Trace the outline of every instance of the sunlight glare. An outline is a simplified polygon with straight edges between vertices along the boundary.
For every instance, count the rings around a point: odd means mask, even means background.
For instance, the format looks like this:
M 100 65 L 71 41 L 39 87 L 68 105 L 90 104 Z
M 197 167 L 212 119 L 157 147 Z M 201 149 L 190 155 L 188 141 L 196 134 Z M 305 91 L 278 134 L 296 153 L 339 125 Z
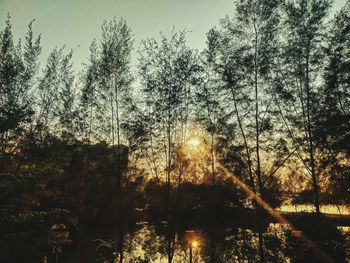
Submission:
M 194 240 L 191 242 L 192 249 L 193 248 L 197 248 L 198 246 L 198 241 Z
M 189 139 L 187 143 L 189 143 L 187 144 L 194 147 L 198 147 L 200 144 L 200 139 L 197 137 L 193 137 Z
M 265 201 L 257 194 L 252 191 L 248 186 L 225 167 L 221 165 L 220 165 L 226 172 L 227 173 L 231 175 L 231 178 L 233 182 L 234 183 L 240 188 L 245 191 L 248 196 L 252 199 L 253 199 L 264 209 L 281 224 L 289 225 L 291 231 L 294 232 L 298 232 L 297 236 L 300 239 L 310 246 L 313 250 L 321 256 L 325 262 L 333 263 L 334 261 L 329 257 L 327 253 L 322 250 L 315 242 L 305 236 L 302 231 L 299 230 L 282 216 L 279 212 L 275 210 Z

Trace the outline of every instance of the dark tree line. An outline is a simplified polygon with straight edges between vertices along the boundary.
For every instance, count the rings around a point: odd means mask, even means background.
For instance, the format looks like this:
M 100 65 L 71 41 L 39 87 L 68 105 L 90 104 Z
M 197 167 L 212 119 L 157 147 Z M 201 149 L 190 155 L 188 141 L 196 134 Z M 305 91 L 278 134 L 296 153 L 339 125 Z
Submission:
M 261 207 L 233 183 L 232 176 L 242 180 L 254 193 L 275 208 L 284 203 L 312 204 L 317 215 L 315 221 L 322 228 L 320 205 L 350 205 L 350 187 L 350 1 L 329 20 L 332 2 L 328 0 L 238 0 L 234 6 L 234 16 L 225 18 L 208 32 L 205 50 L 199 52 L 186 45 L 187 32 L 173 30 L 168 36 L 161 34 L 160 39 L 144 39 L 138 49 L 138 61 L 135 73 L 131 64 L 134 36 L 126 21 L 114 19 L 103 23 L 101 39 L 91 42 L 89 60 L 79 74 L 73 70 L 74 51 L 56 47 L 50 54 L 45 65 L 39 65 L 41 49 L 41 36 L 34 33 L 35 20 L 31 21 L 23 41 L 14 39 L 9 16 L 0 34 L 0 193 L 1 197 L 0 212 L 0 261 L 11 262 L 42 258 L 53 248 L 55 258 L 65 249 L 67 258 L 85 262 L 102 254 L 112 262 L 132 262 L 131 251 L 142 221 L 152 222 L 156 234 L 163 238 L 144 248 L 148 261 L 156 257 L 157 251 L 166 256 L 168 263 L 176 261 L 187 228 L 201 228 L 205 232 L 207 250 L 203 256 L 207 262 L 227 262 L 228 257 L 267 262 L 279 262 L 271 248 L 272 237 L 265 231 L 270 218 Z M 254 258 L 247 259 L 239 249 L 226 254 L 222 252 L 230 243 L 219 243 L 229 223 L 218 219 L 231 213 L 247 217 L 253 222 L 249 226 L 257 233 L 257 245 Z M 286 254 L 295 262 L 313 259 L 309 254 L 295 258 L 287 250 Z M 96 254 L 93 240 L 100 240 Z M 236 237 L 247 233 L 231 233 Z M 87 246 L 91 252 L 81 253 Z M 330 254 L 335 252 L 325 245 Z

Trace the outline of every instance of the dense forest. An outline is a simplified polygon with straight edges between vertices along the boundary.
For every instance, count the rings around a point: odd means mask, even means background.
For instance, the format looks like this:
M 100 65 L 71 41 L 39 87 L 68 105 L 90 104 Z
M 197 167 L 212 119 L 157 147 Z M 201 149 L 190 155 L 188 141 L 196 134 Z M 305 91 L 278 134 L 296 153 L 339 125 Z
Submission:
M 206 48 L 198 51 L 189 47 L 185 41 L 190 32 L 173 30 L 170 34 L 160 34 L 158 38 L 145 39 L 136 48 L 132 31 L 126 20 L 117 18 L 102 23 L 102 35 L 91 42 L 89 60 L 76 72 L 73 51 L 64 46 L 53 49 L 44 65 L 39 64 L 41 53 L 41 34 L 35 32 L 35 19 L 29 23 L 27 33 L 22 39 L 14 39 L 10 14 L 0 31 L 0 262 L 144 262 L 350 262 L 350 237 L 349 232 L 350 216 L 328 216 L 321 208 L 331 205 L 341 210 L 350 206 L 350 1 L 331 17 L 332 0 L 237 0 L 232 7 L 235 11 L 233 17 L 225 17 L 207 33 Z M 312 212 L 286 212 L 280 209 L 283 205 L 312 207 Z M 134 50 L 138 50 L 137 63 L 130 62 Z

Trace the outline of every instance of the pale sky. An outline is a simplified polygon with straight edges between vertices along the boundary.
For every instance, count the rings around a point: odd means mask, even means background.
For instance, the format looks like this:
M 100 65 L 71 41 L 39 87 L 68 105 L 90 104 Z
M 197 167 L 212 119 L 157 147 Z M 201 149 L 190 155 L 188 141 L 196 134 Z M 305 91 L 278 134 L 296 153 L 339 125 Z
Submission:
M 16 39 L 20 37 L 23 39 L 29 22 L 34 18 L 36 21 L 33 26 L 34 32 L 42 34 L 42 47 L 41 64 L 44 64 L 48 55 L 55 46 L 59 47 L 65 44 L 68 49 L 75 49 L 74 58 L 75 68 L 79 69 L 81 63 L 86 62 L 89 55 L 89 46 L 94 37 L 99 39 L 101 31 L 101 26 L 104 19 L 111 20 L 114 16 L 126 19 L 133 32 L 135 40 L 134 50 L 137 50 L 140 40 L 151 37 L 159 37 L 159 31 L 168 33 L 174 25 L 177 30 L 187 29 L 191 31 L 188 35 L 188 45 L 193 48 L 201 50 L 205 47 L 206 35 L 210 28 L 218 24 L 219 20 L 227 15 L 231 16 L 233 12 L 233 0 L 0 0 L 0 29 L 4 29 L 4 22 L 9 11 L 13 30 Z M 345 5 L 346 0 L 334 0 L 334 10 L 338 10 Z M 135 51 L 132 59 L 135 64 L 137 57 Z

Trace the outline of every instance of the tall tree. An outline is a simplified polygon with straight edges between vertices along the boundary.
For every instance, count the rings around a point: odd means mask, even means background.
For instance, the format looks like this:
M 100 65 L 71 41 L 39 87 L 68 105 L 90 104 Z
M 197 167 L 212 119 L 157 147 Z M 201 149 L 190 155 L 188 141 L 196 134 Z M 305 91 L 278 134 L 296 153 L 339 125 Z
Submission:
M 346 5 L 337 13 L 331 21 L 327 38 L 325 64 L 323 75 L 323 85 L 319 91 L 320 95 L 320 107 L 322 110 L 318 112 L 315 133 L 315 138 L 317 145 L 323 149 L 320 162 L 321 174 L 327 179 L 326 190 L 323 196 L 323 202 L 338 204 L 346 204 L 349 200 L 349 176 L 350 166 L 349 162 L 350 134 L 350 103 L 350 77 L 349 73 L 350 65 L 349 55 L 350 49 L 350 1 L 347 1 Z
M 267 136 L 271 137 L 272 125 L 271 121 L 272 117 L 271 110 L 274 97 L 273 80 L 276 54 L 278 45 L 277 40 L 279 21 L 279 9 L 280 1 L 255 1 L 237 1 L 234 19 L 227 18 L 222 20 L 222 26 L 218 56 L 220 61 L 216 68 L 221 74 L 225 84 L 223 88 L 231 103 L 231 119 L 236 121 L 240 135 L 239 140 L 244 150 L 242 155 L 247 168 L 250 184 L 254 192 L 264 199 L 266 195 L 265 189 L 266 185 L 264 178 L 270 176 L 263 173 L 263 167 L 271 164 L 271 159 L 263 160 L 277 144 L 275 140 L 267 140 Z M 258 220 L 257 220 L 259 239 L 259 254 L 261 262 L 265 262 L 263 236 L 262 208 L 257 204 L 255 204 Z
M 195 89 L 195 103 L 196 111 L 193 122 L 199 124 L 197 129 L 201 128 L 204 132 L 204 138 L 208 138 L 208 149 L 209 155 L 207 159 L 202 154 L 200 162 L 202 162 L 206 169 L 202 171 L 205 175 L 207 173 L 206 179 L 204 177 L 204 182 L 210 185 L 211 193 L 211 200 L 215 200 L 216 188 L 220 174 L 220 169 L 217 164 L 217 158 L 216 153 L 218 145 L 218 141 L 223 124 L 226 124 L 228 114 L 224 109 L 227 104 L 223 101 L 224 95 L 221 88 L 222 82 L 220 74 L 216 69 L 217 61 L 217 54 L 219 46 L 220 37 L 218 31 L 212 28 L 207 35 L 207 46 L 201 55 L 201 69 L 200 80 Z M 218 256 L 215 252 L 217 248 L 216 240 L 215 238 L 217 229 L 215 228 L 216 224 L 214 216 L 209 218 L 212 220 L 209 231 L 210 255 L 210 262 L 216 262 Z M 217 204 L 213 201 L 210 205 L 209 209 L 214 210 Z M 200 144 L 204 144 L 203 140 Z
M 81 98 L 81 105 L 85 113 L 87 131 L 87 136 L 89 140 L 104 140 L 114 145 L 119 145 L 123 140 L 121 127 L 122 117 L 128 108 L 128 100 L 130 93 L 130 88 L 133 78 L 131 72 L 131 53 L 133 42 L 131 30 L 126 21 L 122 19 L 118 21 L 115 17 L 112 21 L 104 21 L 102 28 L 102 36 L 99 44 L 95 39 L 90 46 L 90 58 L 82 79 L 83 84 Z M 93 127 L 99 130 L 93 132 Z
M 32 97 L 31 94 L 38 68 L 38 58 L 41 52 L 40 39 L 40 35 L 35 39 L 33 35 L 32 25 L 34 21 L 30 22 L 27 33 L 25 37 L 24 48 L 22 48 L 20 40 L 17 46 L 15 46 L 11 28 L 10 17 L 8 16 L 4 30 L 0 32 L 0 124 L 1 152 L 2 154 L 11 149 L 18 143 L 20 132 L 24 128 L 24 124 L 29 123 L 33 113 Z
M 98 119 L 99 123 L 108 134 L 103 137 L 112 144 L 113 154 L 113 173 L 116 173 L 118 184 L 120 219 L 121 225 L 119 233 L 119 261 L 123 263 L 123 249 L 124 243 L 122 203 L 122 173 L 119 159 L 122 139 L 121 124 L 121 118 L 127 108 L 123 106 L 127 101 L 130 85 L 132 81 L 132 77 L 130 68 L 131 56 L 130 58 L 133 42 L 131 30 L 124 19 L 117 21 L 115 18 L 109 22 L 105 21 L 102 26 L 102 38 L 99 46 L 93 43 L 91 46 L 91 55 L 90 64 L 86 75 L 87 81 L 83 93 L 85 105 L 89 107 L 90 116 L 89 117 L 89 142 L 92 125 L 92 117 L 94 106 L 99 113 L 96 116 L 104 119 Z M 86 93 L 91 91 L 91 95 Z
M 314 133 L 318 106 L 320 103 L 318 91 L 319 89 L 320 77 L 319 73 L 322 66 L 324 55 L 322 47 L 325 35 L 325 19 L 331 6 L 331 1 L 325 0 L 309 1 L 311 0 L 300 0 L 296 1 L 287 1 L 284 6 L 284 21 L 285 29 L 283 54 L 284 58 L 279 77 L 283 79 L 282 81 L 284 88 L 279 91 L 279 100 L 284 102 L 284 109 L 281 108 L 281 116 L 285 123 L 291 142 L 297 150 L 297 154 L 311 178 L 311 183 L 314 196 L 314 204 L 316 212 L 320 214 L 319 185 L 319 180 L 317 164 L 317 148 L 315 144 L 315 137 Z
M 69 139 L 76 136 L 75 135 L 78 116 L 78 113 L 76 107 L 76 93 L 74 79 L 74 74 L 72 70 L 72 65 L 71 58 L 72 60 L 73 51 L 71 51 L 63 57 L 61 63 L 60 68 L 61 74 L 61 83 L 59 91 L 59 95 L 60 105 L 58 105 L 57 114 L 59 119 L 59 123 L 61 132 L 64 139 Z
M 329 112 L 333 109 L 338 109 L 342 115 L 349 115 L 350 101 L 350 94 L 349 90 L 350 80 L 349 73 L 350 61 L 349 57 L 350 47 L 350 42 L 349 38 L 350 34 L 350 1 L 347 1 L 345 5 L 335 16 L 332 20 L 329 29 L 330 31 L 327 37 L 326 58 L 326 66 L 324 75 L 325 83 L 325 91 L 327 97 L 325 102 L 328 102 Z
M 115 145 L 115 140 L 118 146 L 121 142 L 120 118 L 121 116 L 121 104 L 123 99 L 127 93 L 132 80 L 130 69 L 130 58 L 133 41 L 132 39 L 131 30 L 128 26 L 125 20 L 121 19 L 119 22 L 115 19 L 109 22 L 104 22 L 102 29 L 102 34 L 99 65 L 99 79 L 102 95 L 105 100 L 109 102 L 111 137 L 112 145 Z
M 195 95 L 197 110 L 195 122 L 196 120 L 204 127 L 206 134 L 210 137 L 209 141 L 211 157 L 210 163 L 211 177 L 211 183 L 214 188 L 216 178 L 215 171 L 215 153 L 216 137 L 219 133 L 221 123 L 225 120 L 227 115 L 223 108 L 224 104 L 223 101 L 223 96 L 221 87 L 222 83 L 219 73 L 215 68 L 217 61 L 216 53 L 219 45 L 219 36 L 217 31 L 213 29 L 207 35 L 207 47 L 203 52 L 201 56 L 201 78 L 199 83 L 197 86 Z
M 35 121 L 32 124 L 31 133 L 38 135 L 40 140 L 44 140 L 48 134 L 55 133 L 58 135 L 59 130 L 56 129 L 60 127 L 57 125 L 57 110 L 59 107 L 59 90 L 61 86 L 61 69 L 60 67 L 62 59 L 63 53 L 63 48 L 59 49 L 55 48 L 50 54 L 47 60 L 46 66 L 43 71 L 43 73 L 39 81 L 38 87 L 36 91 L 38 99 L 37 100 Z
M 143 47 L 140 53 L 140 60 L 139 69 L 143 91 L 145 95 L 146 110 L 149 111 L 152 118 L 151 122 L 154 126 L 150 129 L 156 137 L 156 142 L 152 142 L 158 145 L 159 149 L 163 155 L 164 166 L 167 198 L 166 199 L 167 221 L 167 249 L 168 263 L 172 262 L 174 253 L 175 237 L 174 207 L 170 202 L 172 177 L 176 166 L 181 164 L 174 162 L 180 146 L 186 142 L 188 131 L 189 109 L 191 98 L 191 88 L 194 82 L 197 69 L 197 60 L 195 52 L 188 48 L 185 41 L 186 32 L 183 31 L 178 33 L 174 33 L 168 38 L 162 35 L 161 40 L 149 39 L 143 42 Z M 182 173 L 182 168 L 179 168 L 178 181 Z
M 81 85 L 82 83 L 80 100 L 81 118 L 81 129 L 83 134 L 83 138 L 90 144 L 94 138 L 98 140 L 98 130 L 97 119 L 102 119 L 102 116 L 97 115 L 101 112 L 99 103 L 101 103 L 101 99 L 99 99 L 98 86 L 98 48 L 97 43 L 94 39 L 90 46 L 90 55 L 89 62 L 81 79 Z

